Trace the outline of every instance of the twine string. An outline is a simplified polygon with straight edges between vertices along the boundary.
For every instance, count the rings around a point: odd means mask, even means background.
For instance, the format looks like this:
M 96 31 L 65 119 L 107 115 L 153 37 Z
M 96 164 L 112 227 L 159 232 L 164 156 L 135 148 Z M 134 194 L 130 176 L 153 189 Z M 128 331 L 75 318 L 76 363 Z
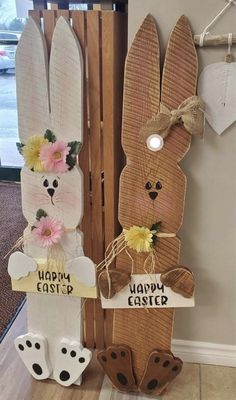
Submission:
M 218 13 L 210 22 L 204 29 L 200 35 L 199 46 L 202 47 L 204 46 L 204 42 L 205 36 L 209 34 L 210 32 L 209 30 L 219 19 L 231 5 L 236 5 L 236 1 L 234 0 L 228 0 L 227 3 Z
M 108 289 L 108 298 L 111 298 L 112 290 L 112 284 L 110 272 L 109 270 L 111 265 L 118 255 L 124 251 L 125 251 L 131 261 L 131 276 L 133 275 L 134 269 L 134 260 L 128 250 L 128 245 L 125 239 L 124 230 L 120 235 L 111 242 L 107 247 L 104 258 L 97 266 L 97 271 L 100 272 L 105 269 L 106 277 L 107 275 Z M 151 280 L 153 273 L 155 276 L 156 266 L 156 261 L 160 265 L 157 254 L 155 248 L 153 248 L 149 253 L 144 262 L 143 269 L 145 273 L 149 275 Z M 158 232 L 154 235 L 159 238 L 169 238 L 176 237 L 175 233 Z

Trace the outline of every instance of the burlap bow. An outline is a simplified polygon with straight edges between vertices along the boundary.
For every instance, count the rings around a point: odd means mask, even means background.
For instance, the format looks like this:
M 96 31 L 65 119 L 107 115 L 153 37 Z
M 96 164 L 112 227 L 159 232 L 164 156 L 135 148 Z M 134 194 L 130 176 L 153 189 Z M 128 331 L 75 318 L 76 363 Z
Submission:
M 147 122 L 142 128 L 140 133 L 142 138 L 146 140 L 149 135 L 154 134 L 159 134 L 162 138 L 166 138 L 170 132 L 171 127 L 178 124 L 183 124 L 186 130 L 192 135 L 198 135 L 203 136 L 204 126 L 204 104 L 202 100 L 197 96 L 192 96 L 187 99 L 175 110 L 170 111 L 168 108 L 161 103 L 160 106 L 160 112 L 149 120 Z

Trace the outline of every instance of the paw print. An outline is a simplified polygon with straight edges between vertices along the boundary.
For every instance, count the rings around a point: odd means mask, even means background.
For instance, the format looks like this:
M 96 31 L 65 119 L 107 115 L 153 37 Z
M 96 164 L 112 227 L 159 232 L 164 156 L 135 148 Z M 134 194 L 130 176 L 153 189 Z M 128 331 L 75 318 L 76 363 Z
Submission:
M 62 339 L 58 346 L 57 351 L 56 357 L 55 366 L 53 373 L 55 380 L 60 384 L 64 386 L 68 386 L 72 384 L 78 380 L 85 369 L 89 363 L 91 359 L 92 355 L 91 351 L 87 349 L 82 347 L 80 343 L 76 341 L 70 341 L 67 339 Z
M 34 378 L 39 380 L 48 378 L 51 373 L 51 369 L 50 364 L 48 360 L 47 342 L 45 338 L 41 335 L 28 333 L 28 334 L 20 336 L 15 339 L 15 346 L 17 351 L 28 370 Z
M 167 351 L 158 350 L 154 350 L 149 357 L 144 375 L 139 386 L 141 391 L 147 394 L 161 394 L 168 385 L 180 372 L 182 368 L 182 362 L 179 358 L 175 358 L 171 352 Z
M 132 365 L 132 360 L 131 351 L 129 347 L 125 346 L 114 345 L 109 347 L 105 350 L 98 353 L 98 360 L 103 369 L 108 376 L 112 383 L 118 390 L 125 391 L 135 391 L 137 388 L 133 372 Z

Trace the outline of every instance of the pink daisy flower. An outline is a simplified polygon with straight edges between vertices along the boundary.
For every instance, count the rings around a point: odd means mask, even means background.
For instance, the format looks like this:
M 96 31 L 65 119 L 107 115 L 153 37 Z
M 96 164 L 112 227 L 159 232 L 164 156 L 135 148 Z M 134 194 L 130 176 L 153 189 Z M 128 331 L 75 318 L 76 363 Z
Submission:
M 40 242 L 40 244 L 44 247 L 49 247 L 57 243 L 61 240 L 64 230 L 63 224 L 59 221 L 55 220 L 55 219 L 48 216 L 46 217 L 41 217 L 39 221 L 37 221 L 34 225 L 33 234 L 36 240 Z
M 67 171 L 69 167 L 69 166 L 66 162 L 66 157 L 69 153 L 70 149 L 64 141 L 57 141 L 53 143 L 50 143 L 52 142 L 43 145 L 41 148 L 40 152 L 39 157 L 43 166 L 46 171 L 51 172 L 63 173 Z

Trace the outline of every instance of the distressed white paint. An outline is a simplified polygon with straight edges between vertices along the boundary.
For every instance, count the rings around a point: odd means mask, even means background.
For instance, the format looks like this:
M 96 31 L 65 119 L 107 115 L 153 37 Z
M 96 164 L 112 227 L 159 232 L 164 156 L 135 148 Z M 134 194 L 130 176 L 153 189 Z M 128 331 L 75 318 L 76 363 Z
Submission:
M 208 65 L 204 68 L 200 75 L 198 83 L 198 93 L 205 103 L 206 108 L 205 111 L 205 116 L 208 122 L 215 132 L 220 135 L 222 133 L 236 120 L 236 115 L 235 111 L 236 107 L 236 63 L 234 62 L 229 63 L 225 62 L 220 62 Z
M 57 21 L 52 40 L 52 45 L 49 68 L 47 52 L 44 36 L 34 20 L 30 18 L 18 46 L 16 58 L 16 71 L 19 133 L 20 139 L 23 144 L 33 135 L 44 135 L 46 129 L 51 129 L 57 138 L 66 142 L 76 140 L 82 142 L 83 111 L 82 107 L 83 99 L 83 76 L 82 55 L 79 44 L 68 22 L 61 16 Z M 82 372 L 90 360 L 90 351 L 82 348 L 83 334 L 82 303 L 81 297 L 52 295 L 33 293 L 28 293 L 28 327 L 29 333 L 16 339 L 16 347 L 23 343 L 26 351 L 21 351 L 18 346 L 18 352 L 30 373 L 39 380 L 48 377 L 56 380 L 61 384 L 68 387 L 71 383 L 80 384 Z M 22 203 L 23 213 L 29 225 L 24 232 L 25 243 L 24 248 L 25 255 L 31 258 L 31 266 L 21 266 L 18 275 L 15 271 L 16 265 L 12 267 L 14 276 L 26 275 L 26 270 L 35 267 L 34 259 L 47 259 L 47 250 L 39 245 L 31 235 L 31 228 L 35 221 L 37 209 L 43 209 L 48 215 L 61 221 L 65 228 L 61 243 L 67 263 L 75 258 L 73 263 L 66 265 L 71 267 L 71 273 L 90 285 L 96 283 L 96 271 L 93 262 L 84 257 L 83 250 L 83 233 L 76 229 L 83 215 L 83 179 L 81 171 L 78 166 L 63 174 L 44 173 L 44 174 L 33 172 L 25 167 L 22 170 Z M 68 349 L 74 346 L 86 359 L 82 366 L 68 358 L 63 364 L 60 351 L 63 340 L 67 345 Z M 35 346 L 28 347 L 26 343 L 30 336 L 32 342 L 36 340 L 40 341 L 40 351 L 36 352 Z M 70 377 L 66 380 L 60 379 L 61 373 L 60 369 L 67 370 Z M 38 374 L 31 370 L 34 363 L 40 365 L 42 373 Z M 36 272 L 30 272 L 26 278 L 21 278 L 16 283 L 29 278 Z M 55 188 L 53 195 L 48 192 L 48 188 Z M 19 258 L 19 254 L 12 257 L 13 263 Z M 88 267 L 83 278 L 82 268 Z M 53 180 L 57 180 L 57 186 L 53 185 Z M 49 185 L 43 185 L 46 178 Z M 65 57 L 66 52 L 71 57 Z M 76 264 L 80 271 L 77 273 Z
M 28 334 L 20 336 L 15 339 L 15 346 L 17 351 L 25 365 L 29 371 L 35 379 L 45 379 L 49 377 L 51 372 L 51 367 L 48 355 L 47 341 L 42 335 L 29 333 Z M 37 373 L 35 372 L 37 367 L 42 369 Z
M 96 269 L 95 265 L 90 258 L 82 256 L 81 257 L 75 258 L 66 262 L 66 269 L 69 273 L 74 275 L 78 281 L 85 285 L 89 287 L 94 287 L 96 284 Z
M 89 363 L 92 357 L 92 353 L 87 349 L 82 347 L 80 343 L 76 341 L 70 341 L 67 339 L 63 338 L 58 345 L 58 349 L 56 359 L 55 367 L 53 372 L 53 376 L 55 380 L 59 383 L 61 383 L 61 379 L 60 377 L 61 371 L 67 371 L 71 377 L 65 382 L 64 386 L 69 386 L 77 380 L 85 369 Z
M 190 307 L 194 307 L 194 297 L 190 298 L 186 298 L 179 294 L 174 292 L 170 288 L 163 285 L 160 280 L 160 274 L 135 274 L 131 276 L 131 283 L 124 288 L 111 299 L 106 299 L 102 297 L 102 308 L 147 308 Z

